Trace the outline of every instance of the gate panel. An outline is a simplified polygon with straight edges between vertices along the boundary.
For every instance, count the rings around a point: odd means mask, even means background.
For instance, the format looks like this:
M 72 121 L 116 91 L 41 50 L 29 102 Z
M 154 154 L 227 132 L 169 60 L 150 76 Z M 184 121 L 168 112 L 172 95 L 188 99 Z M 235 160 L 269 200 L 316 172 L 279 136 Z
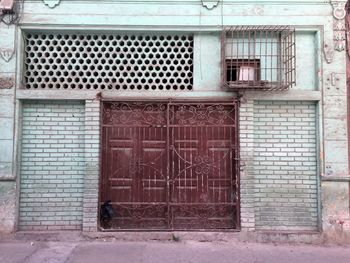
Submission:
M 236 120 L 237 114 L 236 103 L 198 103 L 120 103 L 104 102 L 103 107 L 103 134 L 102 177 L 101 206 L 106 200 L 111 200 L 114 213 L 112 220 L 101 221 L 101 227 L 115 229 L 173 229 L 182 230 L 205 229 L 237 229 L 239 225 L 239 194 L 238 176 L 236 164 L 237 150 L 237 141 Z
M 171 228 L 176 229 L 234 229 L 238 227 L 238 197 L 236 193 L 238 189 L 238 184 L 234 162 L 236 150 L 236 118 L 236 110 L 231 103 L 226 105 L 222 103 L 218 104 L 213 103 L 187 104 L 173 103 L 169 105 L 170 115 L 169 127 L 170 131 L 171 185 Z
M 103 133 L 104 137 L 103 144 L 103 159 L 107 160 L 107 163 L 103 163 L 102 178 L 103 189 L 101 195 L 101 206 L 106 200 L 111 200 L 114 213 L 113 219 L 101 223 L 102 227 L 116 229 L 167 229 L 166 166 L 167 161 L 166 148 L 166 106 L 162 104 L 118 103 L 103 103 Z

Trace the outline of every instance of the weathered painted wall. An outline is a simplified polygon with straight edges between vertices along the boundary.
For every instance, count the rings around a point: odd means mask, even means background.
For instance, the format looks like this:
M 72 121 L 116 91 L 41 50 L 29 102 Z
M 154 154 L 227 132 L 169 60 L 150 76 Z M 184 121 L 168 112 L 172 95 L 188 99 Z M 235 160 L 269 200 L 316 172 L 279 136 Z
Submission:
M 198 27 L 203 26 L 219 27 L 223 24 L 228 25 L 238 24 L 242 25 L 257 24 L 286 24 L 286 16 L 288 16 L 288 24 L 311 25 L 322 25 L 327 22 L 325 15 L 331 20 L 331 7 L 328 1 L 317 0 L 311 1 L 292 0 L 282 1 L 261 0 L 251 1 L 239 1 L 229 0 L 221 1 L 217 7 L 210 10 L 203 6 L 201 1 L 193 0 L 176 1 L 162 0 L 111 1 L 107 0 L 99 2 L 97 6 L 95 1 L 66 1 L 62 0 L 54 9 L 50 9 L 39 0 L 35 1 L 27 1 L 22 21 L 26 23 L 45 24 L 70 25 L 74 26 L 79 25 L 125 26 L 132 28 L 132 26 L 174 26 L 177 28 L 185 26 L 194 26 Z M 308 19 L 302 18 L 308 15 Z
M 150 31 L 167 32 L 182 31 L 194 33 L 195 42 L 194 55 L 194 90 L 189 93 L 161 91 L 144 92 L 126 91 L 103 91 L 102 96 L 106 98 L 139 97 L 147 98 L 162 97 L 173 98 L 230 97 L 234 95 L 220 90 L 220 32 L 224 26 L 237 25 L 296 25 L 297 35 L 297 85 L 290 90 L 283 92 L 243 92 L 242 103 L 241 127 L 242 187 L 242 228 L 254 231 L 256 225 L 254 203 L 254 166 L 252 152 L 254 141 L 254 130 L 253 109 L 254 101 L 308 101 L 316 104 L 317 124 L 317 151 L 318 155 L 317 178 L 325 180 L 321 186 L 323 229 L 334 229 L 328 222 L 337 214 L 341 214 L 344 221 L 349 223 L 349 195 L 345 186 L 349 184 L 348 161 L 348 143 L 346 101 L 345 53 L 342 49 L 344 21 L 342 17 L 343 4 L 347 1 L 301 0 L 292 0 L 280 1 L 266 0 L 212 1 L 216 5 L 211 9 L 202 5 L 201 1 L 193 0 L 171 1 L 167 0 L 101 1 L 60 0 L 54 1 L 30 0 L 24 2 L 23 13 L 18 27 L 0 24 L 0 144 L 0 179 L 7 182 L 0 181 L 0 194 L 5 202 L 0 203 L 0 207 L 9 218 L 0 222 L 0 230 L 12 231 L 17 220 L 10 220 L 16 213 L 16 203 L 9 204 L 16 188 L 16 176 L 19 183 L 17 152 L 20 127 L 21 122 L 17 113 L 19 100 L 38 99 L 52 100 L 57 99 L 89 100 L 94 105 L 96 94 L 101 91 L 61 90 L 22 90 L 22 69 L 23 51 L 22 34 L 33 30 L 108 31 Z M 86 133 L 97 132 L 92 137 L 93 143 L 85 145 L 85 155 L 94 159 L 86 171 L 91 181 L 85 181 L 84 200 L 84 229 L 95 230 L 97 211 L 96 204 L 90 204 L 97 200 L 96 186 L 98 182 L 98 154 L 96 149 L 98 140 L 97 127 L 97 116 L 91 116 L 92 128 L 86 127 Z M 333 193 L 342 188 L 341 194 L 335 197 Z M 336 200 L 337 206 L 330 205 Z
M 15 227 L 16 217 L 16 184 L 14 180 L 16 175 L 15 172 L 15 156 L 14 152 L 15 146 L 14 140 L 15 130 L 15 101 L 14 97 L 15 89 L 15 83 L 16 61 L 15 56 L 13 53 L 15 46 L 15 26 L 8 27 L 1 23 L 0 24 L 0 50 L 1 54 L 0 59 L 0 197 L 0 231 L 7 232 L 13 231 Z

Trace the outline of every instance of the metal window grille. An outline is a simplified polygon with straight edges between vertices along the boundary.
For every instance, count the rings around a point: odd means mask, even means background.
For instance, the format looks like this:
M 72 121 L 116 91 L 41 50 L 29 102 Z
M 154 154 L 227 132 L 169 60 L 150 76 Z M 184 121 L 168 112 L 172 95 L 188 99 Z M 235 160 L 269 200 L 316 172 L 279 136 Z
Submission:
M 25 64 L 24 83 L 26 89 L 92 89 L 137 90 L 192 90 L 193 84 L 193 35 L 161 34 L 77 34 L 43 33 L 30 33 L 25 36 Z
M 296 56 L 295 33 L 295 29 L 287 26 L 234 26 L 223 31 L 222 38 L 222 77 L 223 87 L 227 90 L 282 90 L 287 89 L 295 84 L 296 74 Z

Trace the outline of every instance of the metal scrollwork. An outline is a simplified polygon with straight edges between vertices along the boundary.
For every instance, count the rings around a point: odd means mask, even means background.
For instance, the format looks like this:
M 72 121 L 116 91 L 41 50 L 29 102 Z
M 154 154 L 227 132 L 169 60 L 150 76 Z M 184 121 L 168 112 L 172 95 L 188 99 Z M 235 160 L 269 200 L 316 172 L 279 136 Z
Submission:
M 165 117 L 166 109 L 166 105 L 162 104 L 155 104 L 133 103 L 108 103 L 104 108 L 104 124 L 123 125 L 151 125 L 153 126 L 158 125 L 162 125 L 166 124 L 166 115 Z
M 211 169 L 215 167 L 214 164 L 214 160 L 208 156 L 196 156 L 194 161 L 195 171 L 196 174 L 203 174 L 208 175 Z
M 222 105 L 209 106 L 202 104 L 197 105 L 184 105 L 180 106 L 176 111 L 175 109 L 175 114 L 174 123 L 177 123 L 181 125 L 211 125 L 230 124 L 234 123 L 234 119 L 232 118 L 233 114 L 232 113 L 232 109 L 227 109 Z
M 178 217 L 185 218 L 187 217 L 192 218 L 196 218 L 196 220 L 188 221 L 184 227 L 185 228 L 196 228 L 217 229 L 221 228 L 227 224 L 227 219 L 230 218 L 232 224 L 236 225 L 233 219 L 234 217 L 234 210 L 231 205 L 227 204 L 217 205 L 213 205 L 209 204 L 209 205 L 204 204 L 202 205 L 194 205 L 190 206 L 186 205 L 178 206 L 174 206 L 173 211 Z M 173 220 L 176 221 L 176 218 Z
M 162 217 L 164 213 L 166 205 L 150 205 L 138 204 L 134 204 L 132 205 L 119 205 L 119 207 L 123 209 L 126 213 L 129 218 L 136 223 L 145 220 L 145 218 L 152 217 Z

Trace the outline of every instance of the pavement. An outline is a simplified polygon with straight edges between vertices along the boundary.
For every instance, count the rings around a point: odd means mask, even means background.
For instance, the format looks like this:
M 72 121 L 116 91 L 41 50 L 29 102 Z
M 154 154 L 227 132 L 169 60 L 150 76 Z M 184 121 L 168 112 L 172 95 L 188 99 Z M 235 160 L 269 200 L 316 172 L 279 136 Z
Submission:
M 311 245 L 301 244 L 297 245 L 285 244 L 270 244 L 239 242 L 226 242 L 220 241 L 204 242 L 184 240 L 185 241 L 175 239 L 166 241 L 137 241 L 133 242 L 117 240 L 112 238 L 95 239 L 56 241 L 49 241 L 41 240 L 37 241 L 8 239 L 0 241 L 0 263 L 7 263 L 82 263 L 165 263 L 224 263 L 228 262 L 241 263 L 273 263 L 296 262 L 300 263 L 304 262 L 309 263 L 350 263 L 350 246 L 330 245 Z

